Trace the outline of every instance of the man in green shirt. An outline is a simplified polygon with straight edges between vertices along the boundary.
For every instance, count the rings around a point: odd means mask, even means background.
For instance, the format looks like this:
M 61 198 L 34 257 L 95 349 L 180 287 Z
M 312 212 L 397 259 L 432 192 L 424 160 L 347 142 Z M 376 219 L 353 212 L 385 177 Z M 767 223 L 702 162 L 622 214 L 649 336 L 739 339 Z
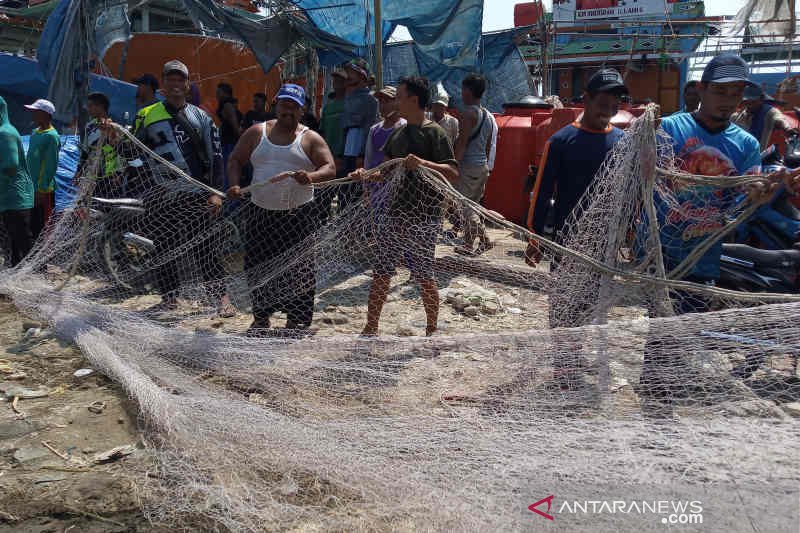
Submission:
M 326 105 L 323 107 L 319 124 L 319 132 L 328 145 L 334 157 L 338 178 L 344 177 L 343 144 L 343 129 L 341 125 L 341 116 L 344 110 L 344 104 L 346 89 L 347 73 L 342 69 L 335 69 L 331 75 L 333 90 Z M 324 225 L 331 216 L 331 204 L 335 190 L 332 186 L 316 190 L 314 201 L 320 225 Z
M 17 130 L 9 121 L 7 105 L 4 99 L 0 96 L 0 213 L 8 235 L 8 243 L 10 251 L 11 266 L 18 264 L 28 253 L 32 246 L 32 238 L 30 224 L 31 209 L 33 205 L 34 190 L 32 181 L 28 173 L 27 164 L 21 138 Z
M 30 138 L 27 156 L 27 164 L 35 189 L 34 208 L 32 216 L 32 230 L 34 239 L 37 238 L 48 222 L 55 206 L 55 178 L 58 164 L 60 147 L 60 136 L 52 124 L 52 116 L 55 112 L 54 104 L 44 99 L 38 99 L 33 104 L 24 106 L 31 112 L 36 128 Z
M 367 323 L 361 335 L 372 336 L 378 333 L 381 312 L 388 295 L 391 279 L 398 263 L 405 262 L 419 286 L 426 315 L 426 335 L 430 336 L 437 330 L 439 298 L 434 269 L 436 237 L 441 227 L 444 195 L 434 186 L 423 179 L 417 169 L 423 167 L 436 171 L 451 183 L 459 178 L 458 166 L 447 134 L 441 126 L 425 118 L 425 110 L 431 97 L 428 79 L 416 77 L 401 78 L 396 98 L 400 115 L 407 120 L 407 124 L 396 129 L 389 138 L 384 148 L 385 160 L 402 158 L 406 173 L 400 183 L 388 183 L 386 202 L 376 224 L 377 251 L 369 297 Z M 354 179 L 381 180 L 373 174 L 368 177 L 362 168 L 351 174 Z
M 82 140 L 79 164 L 74 180 L 76 184 L 85 174 L 97 182 L 93 195 L 103 197 L 114 197 L 115 173 L 120 170 L 121 162 L 116 149 L 111 143 L 102 129 L 102 124 L 108 120 L 109 114 L 110 100 L 105 94 L 98 92 L 88 94 L 86 109 L 91 119 L 86 125 Z M 91 161 L 92 156 L 97 159 Z

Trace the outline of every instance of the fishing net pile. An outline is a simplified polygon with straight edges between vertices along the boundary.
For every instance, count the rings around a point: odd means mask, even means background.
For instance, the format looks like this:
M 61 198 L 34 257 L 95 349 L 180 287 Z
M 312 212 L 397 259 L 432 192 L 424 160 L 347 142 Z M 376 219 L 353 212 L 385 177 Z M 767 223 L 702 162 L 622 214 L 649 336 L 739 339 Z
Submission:
M 120 383 L 138 403 L 158 469 L 141 477 L 142 499 L 150 519 L 174 528 L 248 531 L 528 531 L 549 521 L 527 507 L 553 494 L 554 529 L 574 531 L 662 530 L 668 515 L 607 506 L 587 516 L 561 507 L 566 501 L 702 501 L 701 530 L 783 531 L 797 523 L 797 405 L 800 395 L 797 367 L 799 302 L 795 295 L 738 292 L 685 281 L 697 256 L 674 262 L 663 239 L 678 218 L 717 241 L 755 207 L 737 200 L 748 178 L 710 179 L 679 173 L 658 137 L 653 110 L 648 110 L 617 145 L 564 231 L 553 240 L 538 236 L 534 247 L 526 230 L 465 199 L 432 171 L 407 171 L 398 160 L 385 163 L 352 204 L 326 211 L 300 208 L 278 221 L 248 200 L 225 202 L 217 216 L 206 205 L 211 192 L 119 130 L 113 143 L 117 172 L 105 172 L 109 151 L 90 159 L 76 203 L 53 223 L 24 263 L 4 273 L 2 287 L 22 309 L 46 319 L 59 334 L 76 342 L 92 364 Z M 389 273 L 395 268 L 378 337 L 361 337 L 373 272 Z M 446 231 L 454 225 L 485 227 L 496 246 L 477 256 L 457 255 Z M 439 332 L 424 338 L 425 316 L 416 279 L 436 278 L 440 297 Z M 272 312 L 270 328 L 248 337 L 253 291 L 260 291 L 260 305 Z M 696 314 L 676 314 L 683 300 L 706 300 L 712 311 Z M 283 328 L 284 320 L 301 321 L 310 298 L 314 316 L 309 329 Z M 176 306 L 157 305 L 166 280 L 178 289 Z M 219 317 L 220 302 L 227 298 L 240 310 L 235 318 Z M 317 198 L 350 184 L 338 182 L 315 189 Z

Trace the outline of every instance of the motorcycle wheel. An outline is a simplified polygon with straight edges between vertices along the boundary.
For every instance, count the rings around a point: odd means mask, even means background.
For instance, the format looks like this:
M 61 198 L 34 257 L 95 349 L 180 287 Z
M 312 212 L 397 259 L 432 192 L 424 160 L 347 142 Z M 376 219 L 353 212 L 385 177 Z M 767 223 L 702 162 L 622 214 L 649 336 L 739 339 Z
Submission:
M 149 293 L 153 288 L 149 265 L 152 258 L 150 251 L 125 242 L 122 232 L 112 231 L 104 234 L 99 243 L 99 250 L 103 265 L 111 280 L 118 286 L 134 293 Z

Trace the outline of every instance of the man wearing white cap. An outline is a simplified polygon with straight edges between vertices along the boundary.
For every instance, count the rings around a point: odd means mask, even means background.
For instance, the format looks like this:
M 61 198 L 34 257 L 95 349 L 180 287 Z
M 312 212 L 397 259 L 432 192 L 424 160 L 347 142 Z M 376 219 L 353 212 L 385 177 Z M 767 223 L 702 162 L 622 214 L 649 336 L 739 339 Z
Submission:
M 459 122 L 457 118 L 447 113 L 447 108 L 449 104 L 449 95 L 440 93 L 434 96 L 431 106 L 431 116 L 432 120 L 441 126 L 445 131 L 453 147 L 455 147 L 459 131 Z
M 31 219 L 31 229 L 35 240 L 47 223 L 53 211 L 55 204 L 55 179 L 58 163 L 60 147 L 60 136 L 52 124 L 52 117 L 55 112 L 54 106 L 49 100 L 39 99 L 32 104 L 24 106 L 31 112 L 33 121 L 36 127 L 30 138 L 27 156 L 27 165 L 33 181 L 35 190 L 34 208 Z

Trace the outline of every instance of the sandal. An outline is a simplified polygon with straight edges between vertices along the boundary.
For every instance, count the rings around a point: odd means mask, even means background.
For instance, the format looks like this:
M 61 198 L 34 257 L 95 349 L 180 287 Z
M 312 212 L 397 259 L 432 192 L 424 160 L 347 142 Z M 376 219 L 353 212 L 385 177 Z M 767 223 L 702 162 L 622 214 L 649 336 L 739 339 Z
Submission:
M 229 302 L 219 305 L 217 309 L 216 316 L 220 318 L 234 318 L 237 314 L 237 309 Z
M 454 251 L 459 254 L 469 256 L 475 256 L 476 254 L 475 250 L 473 248 L 465 246 L 454 247 Z
M 487 241 L 485 242 L 481 242 L 478 246 L 475 252 L 476 255 L 480 255 L 490 250 L 494 247 L 494 245 L 491 241 Z

